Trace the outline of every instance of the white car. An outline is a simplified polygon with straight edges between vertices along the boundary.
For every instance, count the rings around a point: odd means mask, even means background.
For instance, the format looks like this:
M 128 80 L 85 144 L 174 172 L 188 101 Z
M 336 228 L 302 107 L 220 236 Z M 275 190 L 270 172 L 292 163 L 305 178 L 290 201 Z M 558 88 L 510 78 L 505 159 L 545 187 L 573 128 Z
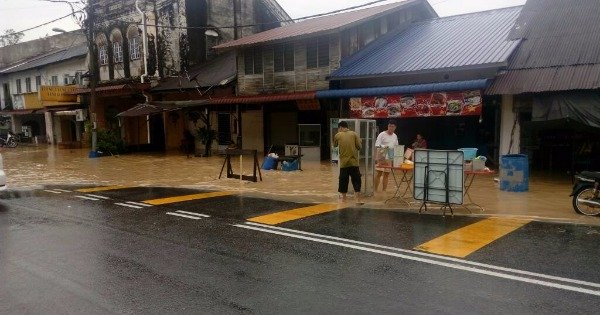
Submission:
M 1 154 L 0 155 L 0 190 L 4 190 L 7 188 L 6 183 L 7 182 L 6 175 L 4 171 L 3 162 L 3 158 Z

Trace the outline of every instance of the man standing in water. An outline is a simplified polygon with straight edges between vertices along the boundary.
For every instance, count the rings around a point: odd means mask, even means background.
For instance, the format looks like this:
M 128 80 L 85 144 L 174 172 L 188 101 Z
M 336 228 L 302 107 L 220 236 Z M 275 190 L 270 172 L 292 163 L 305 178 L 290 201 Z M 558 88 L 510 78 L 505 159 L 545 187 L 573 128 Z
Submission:
M 375 145 L 378 151 L 378 160 L 383 161 L 387 158 L 388 154 L 388 150 L 394 150 L 394 147 L 398 145 L 398 138 L 395 133 L 396 127 L 396 123 L 393 121 L 389 121 L 386 131 L 381 132 L 378 136 L 376 140 Z M 383 186 L 382 191 L 386 191 L 388 183 L 388 178 L 391 171 L 390 168 L 376 167 L 376 174 L 374 186 L 375 191 L 377 191 L 381 180 L 383 174 Z
M 356 198 L 357 204 L 363 204 L 360 196 L 361 186 L 361 176 L 359 168 L 359 152 L 362 146 L 360 137 L 353 131 L 349 130 L 347 122 L 341 121 L 338 125 L 338 132 L 334 137 L 334 146 L 339 147 L 339 164 L 340 170 L 338 191 L 342 197 L 342 201 L 346 201 L 346 195 L 348 190 L 349 178 L 351 178 Z

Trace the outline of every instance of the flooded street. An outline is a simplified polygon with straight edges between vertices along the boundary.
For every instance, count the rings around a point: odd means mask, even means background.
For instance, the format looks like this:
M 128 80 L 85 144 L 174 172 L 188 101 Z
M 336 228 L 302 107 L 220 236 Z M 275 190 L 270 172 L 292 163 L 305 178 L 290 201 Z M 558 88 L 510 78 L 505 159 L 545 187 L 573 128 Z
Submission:
M 87 157 L 88 149 L 72 150 L 59 149 L 51 146 L 32 146 L 13 149 L 1 148 L 10 189 L 33 189 L 52 184 L 87 185 L 162 186 L 222 190 L 241 192 L 250 196 L 257 196 L 280 200 L 302 202 L 337 202 L 337 179 L 333 168 L 328 162 L 302 162 L 303 171 L 285 172 L 277 170 L 262 171 L 263 180 L 256 183 L 227 178 L 225 169 L 222 179 L 218 179 L 224 158 L 220 156 L 205 158 L 195 157 L 189 158 L 177 152 L 165 154 L 141 153 L 91 159 Z M 478 209 L 467 210 L 461 207 L 454 208 L 456 214 L 485 214 L 537 217 L 573 221 L 589 224 L 600 224 L 600 218 L 591 218 L 578 215 L 572 210 L 570 197 L 571 183 L 566 179 L 536 177 L 530 178 L 530 191 L 525 193 L 501 192 L 491 176 L 479 176 L 475 180 L 470 192 L 473 201 L 485 208 L 483 212 Z M 406 210 L 415 211 L 420 206 L 415 201 L 410 203 L 393 201 L 384 202 L 394 194 L 393 178 L 390 178 L 389 191 L 384 193 L 380 192 L 366 200 L 368 208 L 395 210 Z M 244 175 L 252 175 L 252 160 L 244 156 L 243 163 Z M 232 159 L 232 164 L 235 174 L 239 173 L 239 159 Z M 438 213 L 437 208 L 432 208 L 431 213 Z M 262 163 L 261 156 L 258 163 Z

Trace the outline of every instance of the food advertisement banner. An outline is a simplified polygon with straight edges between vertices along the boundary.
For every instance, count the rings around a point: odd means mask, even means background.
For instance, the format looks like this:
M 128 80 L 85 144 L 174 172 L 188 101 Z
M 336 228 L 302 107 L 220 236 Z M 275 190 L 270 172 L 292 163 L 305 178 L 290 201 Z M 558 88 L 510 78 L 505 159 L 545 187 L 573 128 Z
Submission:
M 482 99 L 480 90 L 473 91 L 451 92 L 442 92 L 418 94 L 392 95 L 373 97 L 350 98 L 350 104 L 351 116 L 354 118 L 396 118 L 419 117 L 460 116 L 480 115 L 482 110 Z

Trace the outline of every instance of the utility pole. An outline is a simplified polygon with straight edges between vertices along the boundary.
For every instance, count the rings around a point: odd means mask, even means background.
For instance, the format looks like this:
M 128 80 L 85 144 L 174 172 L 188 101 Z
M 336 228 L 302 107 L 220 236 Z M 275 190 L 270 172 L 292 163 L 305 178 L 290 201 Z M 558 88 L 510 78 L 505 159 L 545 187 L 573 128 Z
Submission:
M 92 126 L 92 147 L 88 157 L 93 158 L 98 157 L 97 150 L 97 125 L 96 104 L 97 100 L 96 93 L 97 79 L 98 81 L 97 72 L 97 57 L 95 48 L 94 31 L 95 17 L 93 8 L 94 0 L 88 0 L 87 11 L 87 35 L 89 59 L 89 77 L 90 95 L 89 106 L 90 118 Z
M 239 150 L 243 149 L 242 142 L 242 121 L 240 104 L 236 104 L 237 127 L 237 138 L 236 143 Z M 234 40 L 237 40 L 239 38 L 238 27 L 238 12 L 240 12 L 239 5 L 239 0 L 233 0 L 234 28 Z

